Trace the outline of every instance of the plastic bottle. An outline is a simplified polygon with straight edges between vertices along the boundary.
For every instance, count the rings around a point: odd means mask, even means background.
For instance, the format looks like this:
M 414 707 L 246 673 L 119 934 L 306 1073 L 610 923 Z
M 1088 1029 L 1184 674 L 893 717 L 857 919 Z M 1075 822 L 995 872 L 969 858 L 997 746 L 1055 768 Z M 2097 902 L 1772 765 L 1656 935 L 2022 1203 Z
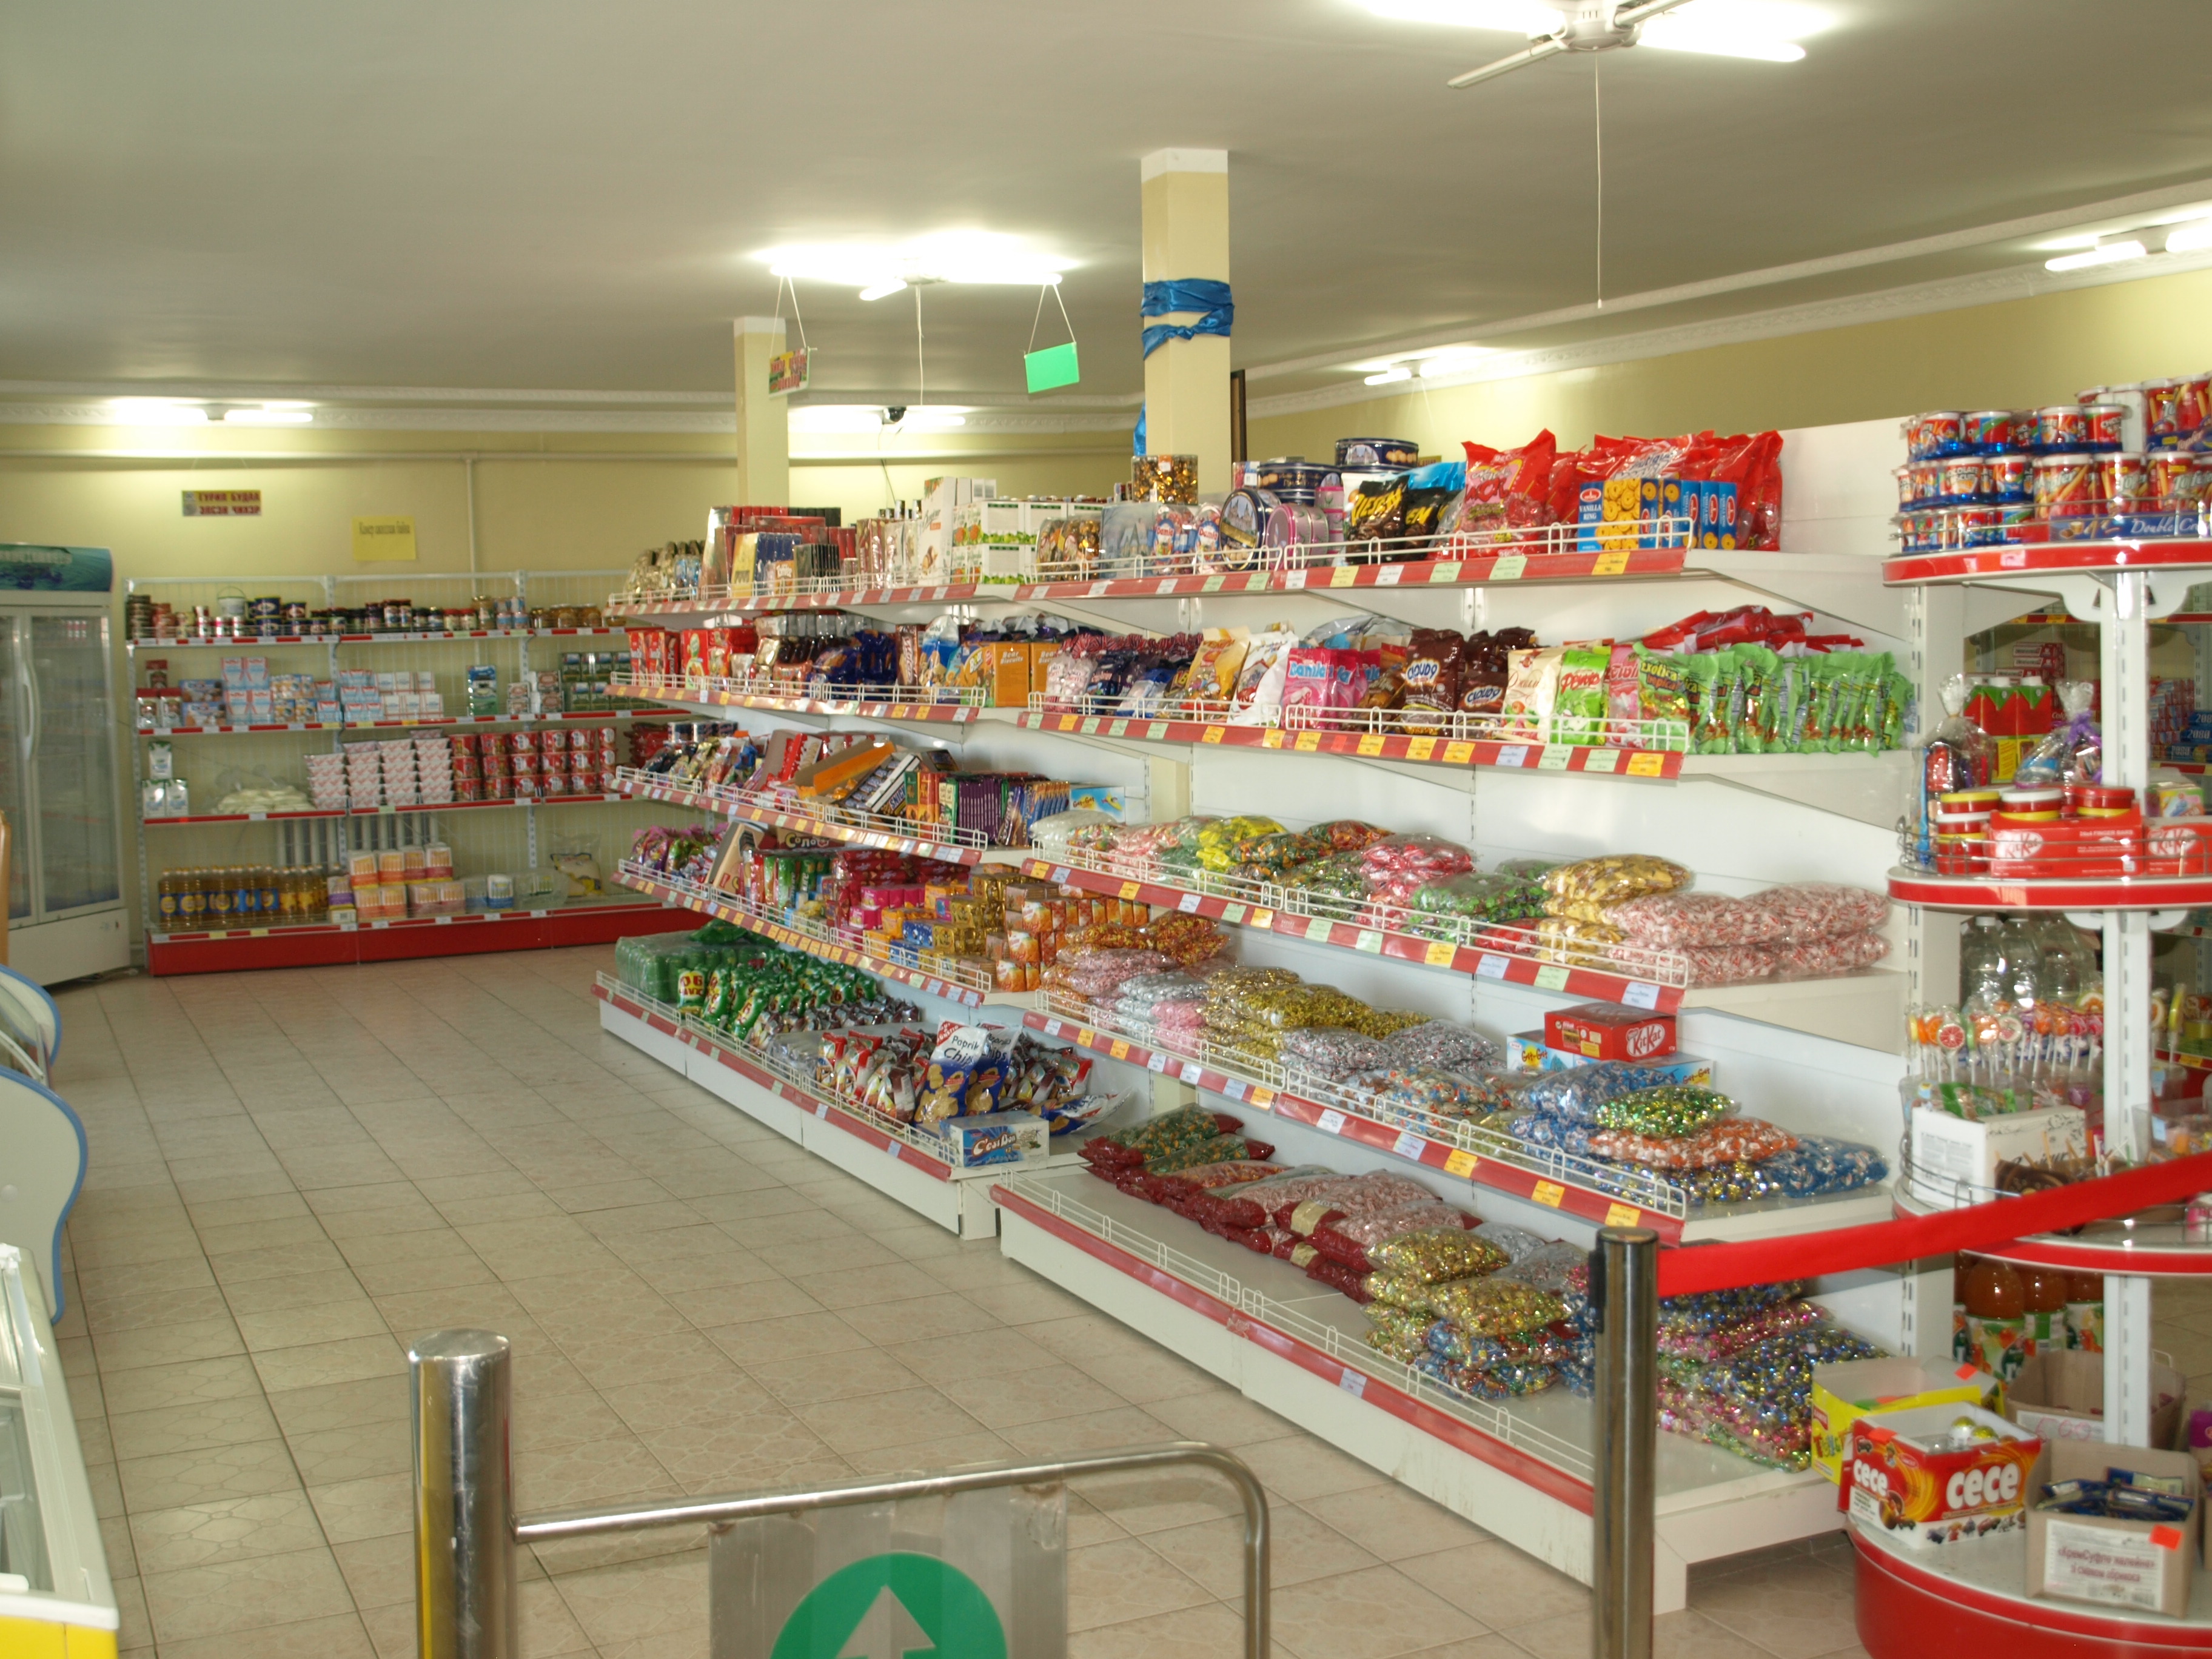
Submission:
M 2100 1275 L 2083 1273 L 2069 1273 L 2066 1310 L 2069 1348 L 2102 1353 L 2104 1328 L 2104 1281 Z
M 2068 1346 L 2069 1286 L 2073 1275 L 2057 1268 L 2027 1264 L 2017 1270 L 2023 1291 L 2023 1358 L 2062 1350 Z
M 1966 1294 L 1969 1362 L 2008 1384 L 2017 1376 L 2024 1358 L 2023 1346 L 2027 1324 L 2025 1290 L 2018 1273 L 2007 1263 L 1990 1258 L 1978 1259 L 1968 1273 Z
M 1953 1281 L 1953 1334 L 1952 1346 L 1954 1359 L 1963 1363 L 1970 1358 L 1966 1304 L 1966 1283 L 1972 1265 L 1976 1259 L 1964 1254 L 1954 1255 Z

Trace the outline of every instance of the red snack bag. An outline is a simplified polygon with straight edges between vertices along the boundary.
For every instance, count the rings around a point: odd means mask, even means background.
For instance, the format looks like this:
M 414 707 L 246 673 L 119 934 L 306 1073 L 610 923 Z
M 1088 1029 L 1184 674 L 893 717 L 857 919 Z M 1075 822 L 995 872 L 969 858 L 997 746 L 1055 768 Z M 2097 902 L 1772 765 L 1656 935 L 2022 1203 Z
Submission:
M 1510 532 L 1552 522 L 1555 518 L 1550 497 L 1558 443 L 1548 428 L 1520 448 L 1500 451 L 1468 440 L 1463 443 L 1468 462 L 1468 481 L 1459 537 L 1477 543 L 1510 539 Z

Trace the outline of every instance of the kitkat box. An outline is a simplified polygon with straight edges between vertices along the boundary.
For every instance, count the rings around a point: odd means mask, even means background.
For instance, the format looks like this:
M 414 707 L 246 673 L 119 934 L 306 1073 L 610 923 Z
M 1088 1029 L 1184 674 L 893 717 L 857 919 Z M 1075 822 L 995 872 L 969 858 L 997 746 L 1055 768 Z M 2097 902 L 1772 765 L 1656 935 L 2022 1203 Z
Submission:
M 1676 1024 L 1674 1017 L 1604 1002 L 1590 1002 L 1545 1014 L 1545 1037 L 1547 1046 L 1594 1060 L 1633 1062 L 1669 1055 L 1676 1049 Z
M 1940 1404 L 1863 1416 L 1851 1428 L 1850 1510 L 1855 1522 L 1909 1544 L 1924 1547 L 1957 1543 L 2020 1529 L 2024 1525 L 2030 1474 L 2044 1443 L 1991 1411 L 1961 1404 Z M 1957 1431 L 1965 1425 L 1990 1433 L 1987 1439 L 1964 1438 Z

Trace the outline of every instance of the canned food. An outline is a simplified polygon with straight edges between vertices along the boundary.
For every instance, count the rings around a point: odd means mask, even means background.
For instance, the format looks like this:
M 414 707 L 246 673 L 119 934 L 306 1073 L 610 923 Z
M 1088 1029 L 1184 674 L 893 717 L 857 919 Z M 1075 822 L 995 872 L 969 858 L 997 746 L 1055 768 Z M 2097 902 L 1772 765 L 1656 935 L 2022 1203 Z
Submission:
M 1983 458 L 1978 454 L 1959 454 L 1944 457 L 1938 464 L 1939 474 L 1938 489 L 1940 496 L 1946 501 L 1959 502 L 1978 501 L 1985 493 L 1985 470 Z
M 1909 463 L 1915 495 L 1916 504 L 1923 506 L 1936 504 L 1942 497 L 1942 463 L 1935 460 L 1923 460 Z
M 1966 548 L 1994 545 L 2002 540 L 2000 509 L 1993 505 L 1962 505 L 1939 509 L 1939 545 L 1948 548 Z
M 1969 412 L 1964 416 L 1963 441 L 1978 453 L 1986 454 L 2000 453 L 2014 447 L 2019 438 L 2014 412 L 2005 409 Z
M 2185 443 L 2212 421 L 2212 371 L 2189 376 L 2179 382 L 2174 412 L 2177 437 Z
M 2035 410 L 2035 442 L 2038 448 L 2048 453 L 2081 449 L 2087 441 L 2089 422 L 2083 406 L 2076 404 L 2046 405 Z
M 2032 458 L 2020 452 L 2006 452 L 1984 457 L 1987 495 L 1996 501 L 2009 502 L 2033 500 Z
M 296 625 L 306 623 L 310 616 L 310 606 L 305 602 L 287 602 L 283 609 L 284 620 L 289 624 Z M 301 631 L 295 625 L 292 631 Z
M 2128 410 L 2124 404 L 2114 401 L 2079 405 L 2081 416 L 2087 423 L 2084 441 L 2090 448 L 2099 450 L 2117 450 L 2124 447 Z
M 2096 478 L 2094 458 L 2084 453 L 2045 454 L 2036 459 L 2033 469 L 2033 497 L 2037 516 L 2047 520 L 2087 516 L 2096 512 Z M 2042 411 L 2039 411 L 2039 427 L 2040 430 Z
M 1902 429 L 1907 441 L 1909 459 L 1930 459 L 1958 453 L 1963 441 L 1964 415 L 1958 410 L 1929 412 L 1909 418 Z
M 1921 464 L 1910 463 L 1893 469 L 1898 494 L 1898 503 L 1900 509 L 1908 509 L 1918 504 L 1921 498 L 1918 493 L 1918 477 Z
M 2168 379 L 2144 382 L 2146 441 L 2154 447 L 2173 443 L 2179 436 L 2178 408 L 2185 382 L 2179 379 Z
M 2097 494 L 2109 513 L 2137 511 L 2154 498 L 2147 457 L 2140 453 L 2106 452 L 2094 457 Z
M 2038 510 L 2032 501 L 2008 501 L 1998 505 L 2000 534 L 1997 539 L 2000 543 L 2013 544 L 2033 538 L 2033 526 L 2038 523 Z
M 2147 457 L 2148 489 L 2152 501 L 2164 507 L 2185 499 L 2185 481 L 2197 470 L 2203 458 L 2191 453 L 2175 450 L 2154 451 Z

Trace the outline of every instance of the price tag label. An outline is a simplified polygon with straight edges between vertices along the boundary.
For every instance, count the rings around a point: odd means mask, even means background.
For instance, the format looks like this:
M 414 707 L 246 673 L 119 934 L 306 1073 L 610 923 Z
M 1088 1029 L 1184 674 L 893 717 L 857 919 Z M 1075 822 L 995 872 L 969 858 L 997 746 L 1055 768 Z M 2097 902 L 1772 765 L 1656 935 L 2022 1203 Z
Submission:
M 1450 967 L 1455 957 L 1457 947 L 1452 942 L 1441 940 L 1430 943 L 1425 949 L 1423 960 L 1425 964 L 1434 967 Z
M 1364 1374 L 1347 1368 L 1340 1375 L 1340 1386 L 1344 1391 L 1356 1398 L 1363 1398 L 1367 1379 Z
M 1216 592 L 1221 591 L 1225 583 L 1225 576 L 1219 574 L 1206 576 L 1201 586 L 1201 591 L 1205 592 Z
M 1097 1041 L 1097 1033 L 1091 1028 L 1081 1028 L 1075 1032 L 1074 1041 L 1078 1047 L 1095 1048 Z
M 1056 1019 L 1047 1018 L 1040 1028 L 1048 1036 L 1059 1036 L 1062 1029 L 1061 1022 Z
M 1629 757 L 1626 770 L 1628 776 L 1655 777 L 1663 775 L 1664 767 L 1664 757 L 1657 752 L 1635 752 Z
M 1595 561 L 1592 574 L 1598 576 L 1617 575 L 1626 572 L 1629 563 L 1630 555 L 1626 550 L 1616 550 L 1600 554 Z
M 1147 1062 L 1147 1069 L 1156 1073 L 1164 1074 L 1168 1067 L 1168 1057 L 1163 1054 L 1154 1052 L 1150 1054 Z
M 1411 1131 L 1401 1131 L 1394 1139 L 1391 1151 L 1400 1156 L 1419 1162 L 1429 1144 L 1425 1138 Z
M 1400 584 L 1405 568 L 1400 565 L 1389 565 L 1383 568 L 1377 572 L 1375 586 L 1393 586 Z
M 1517 580 L 1524 575 L 1528 556 L 1516 554 L 1499 556 L 1494 562 L 1490 574 L 1490 580 L 1498 581 Z
M 1307 731 L 1297 733 L 1294 744 L 1294 750 L 1299 752 L 1313 752 L 1319 749 L 1321 734 L 1316 731 Z
M 1583 769 L 1586 773 L 1607 774 L 1614 772 L 1620 757 L 1620 750 L 1607 747 L 1598 747 L 1587 750 Z
M 1431 565 L 1427 579 L 1432 585 L 1455 583 L 1459 580 L 1465 568 L 1461 562 L 1441 562 Z
M 1348 587 L 1357 584 L 1358 568 L 1349 566 L 1339 566 L 1331 569 L 1329 585 L 1333 588 Z
M 1135 899 L 1141 890 L 1141 884 L 1133 881 L 1127 881 L 1121 884 L 1119 890 L 1118 896 L 1124 901 Z
M 1619 1227 L 1633 1227 L 1640 1224 L 1642 1212 L 1637 1207 L 1616 1202 L 1609 1205 L 1605 1219 L 1605 1225 Z
M 1503 981 L 1506 978 L 1510 964 L 1509 958 L 1497 954 L 1486 952 L 1480 957 L 1474 970 L 1478 976 Z
M 1274 1090 L 1255 1086 L 1249 1091 L 1249 1103 L 1257 1109 L 1271 1111 L 1276 1095 Z
M 1224 1085 L 1221 1092 L 1227 1097 L 1233 1100 L 1243 1101 L 1248 1091 L 1248 1086 L 1243 1080 L 1231 1078 L 1224 1080 Z
M 1057 884 L 1066 884 L 1070 878 L 1071 872 L 1067 866 L 1056 866 L 1051 872 L 1052 879 Z
M 1075 715 L 1061 715 L 1058 723 L 1058 729 L 1064 732 L 1074 730 L 1078 723 Z
M 895 1139 L 887 1139 L 884 1147 L 886 1154 L 894 1159 L 900 1158 L 902 1152 L 902 1143 Z
M 1475 745 L 1471 742 L 1455 741 L 1447 744 L 1444 754 L 1445 764 L 1467 765 L 1472 762 L 1475 752 Z
M 1271 750 L 1281 750 L 1285 740 L 1285 734 L 1281 729 L 1271 727 L 1263 732 L 1261 743 L 1262 748 Z
M 1304 936 L 1310 940 L 1328 942 L 1334 925 L 1329 919 L 1323 917 L 1313 917 L 1307 920 Z
M 1109 728 L 1109 734 L 1118 738 L 1126 735 L 1129 723 L 1127 720 L 1115 720 Z
M 1118 1060 L 1127 1058 L 1130 1051 L 1130 1044 L 1125 1040 L 1116 1039 L 1109 1046 L 1109 1051 L 1111 1057 Z
M 1407 758 L 1413 761 L 1425 762 L 1432 758 L 1437 740 L 1430 737 L 1411 738 L 1407 745 Z
M 1357 752 L 1362 756 L 1373 756 L 1382 754 L 1385 745 L 1385 738 L 1382 733 L 1366 733 L 1359 738 L 1357 745 Z
M 1280 585 L 1286 590 L 1304 589 L 1308 585 L 1308 572 L 1302 568 L 1285 573 Z
M 1479 1160 L 1475 1154 L 1462 1149 L 1455 1149 L 1448 1154 L 1443 1165 L 1447 1172 L 1462 1178 L 1471 1176 L 1479 1166 Z
M 1353 944 L 1355 949 L 1371 953 L 1380 953 L 1383 948 L 1384 936 L 1380 931 L 1361 930 L 1357 933 Z
M 1631 981 L 1623 991 L 1620 1000 L 1624 1005 L 1647 1010 L 1656 1009 L 1659 998 L 1660 987 L 1653 983 L 1640 981 Z
M 1090 584 L 1087 592 L 1087 597 L 1095 598 L 1103 596 L 1109 591 L 1109 583 L 1103 581 L 1098 581 Z
M 1248 915 L 1247 907 L 1238 903 L 1230 903 L 1224 905 L 1220 920 L 1232 924 L 1243 922 Z
M 1539 769 L 1559 771 L 1569 769 L 1570 760 L 1574 750 L 1571 745 L 1550 744 L 1544 747 L 1536 763 Z
M 1523 744 L 1508 744 L 1499 747 L 1494 763 L 1500 767 L 1522 767 L 1527 763 L 1528 747 Z
M 814 1109 L 814 1114 L 818 1119 L 827 1121 L 830 1112 L 830 1108 L 826 1101 L 816 1103 Z
M 1100 729 L 1103 722 L 1099 717 L 1087 717 L 1082 721 L 1080 729 L 1085 735 L 1095 735 Z
M 257 822 L 265 822 L 269 815 L 264 811 L 252 811 L 246 815 L 249 821 Z
M 889 711 L 890 718 L 902 720 L 909 718 L 909 705 L 893 705 Z
M 1222 743 L 1225 735 L 1225 727 L 1218 726 L 1207 726 L 1201 734 L 1201 742 L 1209 744 L 1218 744 Z
M 1563 990 L 1568 986 L 1570 969 L 1564 965 L 1549 964 L 1538 968 L 1534 976 L 1534 983 L 1540 988 L 1553 990 Z
M 1272 928 L 1276 915 L 1271 908 L 1253 908 L 1248 914 L 1248 925 L 1260 928 Z
M 1194 914 L 1198 910 L 1200 902 L 1200 896 L 1195 893 L 1184 893 L 1179 899 L 1176 908 L 1180 911 L 1186 914 Z
M 437 925 L 450 925 L 453 920 L 451 915 L 440 915 L 433 918 L 434 923 Z
M 1168 721 L 1153 721 L 1149 724 L 1145 736 L 1149 740 L 1162 740 L 1167 737 L 1170 728 Z
M 1531 1196 L 1534 1202 L 1551 1207 L 1559 1207 L 1563 1203 L 1565 1194 L 1564 1187 L 1558 1183 L 1540 1180 L 1534 1186 Z
M 1194 1063 L 1185 1062 L 1181 1066 L 1179 1075 L 1182 1081 L 1187 1085 L 1196 1085 L 1203 1075 L 1202 1068 Z
M 1331 1134 L 1340 1134 L 1346 1121 L 1344 1112 L 1333 1109 L 1322 1110 L 1316 1121 L 1316 1127 L 1325 1133 Z

